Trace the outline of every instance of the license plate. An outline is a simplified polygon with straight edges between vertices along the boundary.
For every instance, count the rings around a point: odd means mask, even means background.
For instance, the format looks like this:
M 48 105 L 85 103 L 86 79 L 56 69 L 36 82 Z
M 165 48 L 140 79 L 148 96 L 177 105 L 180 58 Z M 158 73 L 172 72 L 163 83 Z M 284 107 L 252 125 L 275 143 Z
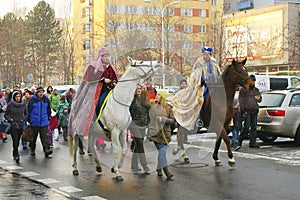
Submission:
M 261 126 L 257 126 L 257 131 L 261 131 L 262 127 Z

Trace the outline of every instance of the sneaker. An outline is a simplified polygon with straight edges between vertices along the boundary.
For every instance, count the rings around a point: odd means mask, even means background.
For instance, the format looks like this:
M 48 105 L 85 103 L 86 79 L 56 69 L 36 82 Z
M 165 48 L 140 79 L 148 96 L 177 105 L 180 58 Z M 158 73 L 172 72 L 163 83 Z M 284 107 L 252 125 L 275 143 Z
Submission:
M 144 170 L 145 174 L 151 174 L 151 171 L 149 167 L 147 166 L 143 168 L 145 169 Z
M 31 156 L 35 156 L 36 155 L 34 150 L 30 150 L 30 154 Z
M 173 155 L 177 155 L 180 149 L 178 148 L 180 147 L 174 147 L 172 153 Z
M 53 151 L 52 150 L 48 150 L 46 151 L 45 152 L 45 157 L 47 157 L 53 153 Z
M 238 145 L 237 147 L 232 150 L 237 151 L 242 148 L 241 147 L 241 146 Z
M 84 155 L 85 154 L 84 150 L 80 148 L 79 153 L 79 154 Z

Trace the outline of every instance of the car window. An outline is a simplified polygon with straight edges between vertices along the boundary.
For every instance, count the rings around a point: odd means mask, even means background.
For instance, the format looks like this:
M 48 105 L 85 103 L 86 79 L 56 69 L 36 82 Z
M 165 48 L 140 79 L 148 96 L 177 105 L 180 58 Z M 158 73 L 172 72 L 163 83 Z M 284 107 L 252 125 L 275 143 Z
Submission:
M 300 79 L 295 77 L 292 77 L 291 80 L 291 86 L 293 87 L 297 85 L 299 85 L 300 81 Z
M 259 105 L 261 108 L 264 107 L 280 107 L 285 97 L 285 94 L 269 93 L 263 93 L 262 96 L 262 100 L 259 104 Z
M 288 79 L 286 78 L 270 78 L 270 89 L 273 90 L 282 90 L 287 88 L 288 86 Z
M 296 107 L 300 106 L 300 94 L 294 94 L 292 97 L 289 105 L 292 107 Z

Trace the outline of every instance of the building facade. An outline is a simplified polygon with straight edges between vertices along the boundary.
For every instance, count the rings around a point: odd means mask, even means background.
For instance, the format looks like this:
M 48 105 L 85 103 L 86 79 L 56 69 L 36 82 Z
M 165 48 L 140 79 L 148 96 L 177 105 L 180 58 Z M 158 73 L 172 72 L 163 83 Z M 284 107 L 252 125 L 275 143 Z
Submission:
M 286 75 L 299 75 L 300 58 L 300 19 L 299 15 L 300 11 L 300 4 L 294 3 L 285 3 L 272 6 L 248 10 L 225 15 L 225 35 L 226 41 L 225 45 L 226 59 L 229 61 L 235 58 L 248 58 L 247 64 L 249 73 L 252 73 Z
M 125 59 L 128 55 L 138 59 L 157 59 L 162 60 L 162 40 L 164 44 L 164 53 L 166 69 L 167 84 L 174 84 L 172 78 L 176 75 L 188 76 L 191 71 L 192 65 L 200 54 L 200 49 L 206 45 L 213 46 L 215 43 L 213 35 L 215 24 L 220 23 L 220 17 L 223 12 L 223 0 L 192 0 L 188 1 L 154 0 L 149 1 L 139 0 L 81 0 L 79 1 L 74 1 L 74 35 L 76 43 L 75 48 L 76 55 L 75 63 L 81 73 L 83 73 L 86 66 L 95 56 L 98 48 L 102 46 L 106 45 L 110 52 L 113 61 L 119 73 L 124 72 L 126 63 Z

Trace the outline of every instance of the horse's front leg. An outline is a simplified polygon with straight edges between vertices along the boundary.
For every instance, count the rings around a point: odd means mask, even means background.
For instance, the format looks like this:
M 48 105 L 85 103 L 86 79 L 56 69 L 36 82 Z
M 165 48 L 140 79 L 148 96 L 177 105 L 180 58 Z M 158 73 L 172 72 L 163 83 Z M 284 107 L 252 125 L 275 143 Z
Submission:
M 79 172 L 77 168 L 77 152 L 79 141 L 79 137 L 76 133 L 73 138 L 70 138 L 72 143 L 73 143 L 73 166 L 72 164 L 73 170 L 73 174 L 74 176 L 78 176 L 79 174 Z
M 222 138 L 221 137 L 222 133 L 217 137 L 216 141 L 213 154 L 213 158 L 215 161 L 215 166 L 222 166 L 222 163 L 220 159 L 219 161 L 218 154 L 218 150 L 219 150 Z
M 119 160 L 121 156 L 120 156 L 122 153 L 122 149 L 119 138 L 120 133 L 116 128 L 112 130 L 111 137 L 111 138 L 113 150 L 114 161 L 114 165 L 111 170 L 111 172 L 116 174 L 115 180 L 116 179 L 117 181 L 121 181 L 125 180 L 123 178 L 119 173 Z
M 119 137 L 120 138 L 121 150 L 119 155 L 119 159 L 118 168 L 121 168 L 123 164 L 125 156 L 126 156 L 127 150 L 127 144 L 126 135 L 126 131 L 122 131 Z
M 184 139 L 185 133 L 186 135 L 188 131 L 183 128 L 183 127 L 179 125 L 177 135 L 177 147 L 174 147 L 173 152 L 172 150 L 173 155 L 176 155 L 179 151 L 181 155 L 184 160 L 185 163 L 190 163 L 189 157 L 187 155 L 184 148 Z
M 93 158 L 96 165 L 96 171 L 98 172 L 102 172 L 102 170 L 100 162 L 97 154 L 95 148 L 95 143 L 97 135 L 98 134 L 92 133 L 90 133 L 88 137 L 88 149 L 92 155 Z
M 227 148 L 228 156 L 229 160 L 228 158 L 228 165 L 231 167 L 235 167 L 236 163 L 235 165 L 235 159 L 234 161 L 232 150 L 230 144 L 230 139 L 225 129 L 224 130 L 223 132 L 222 130 L 221 136 L 225 143 Z

